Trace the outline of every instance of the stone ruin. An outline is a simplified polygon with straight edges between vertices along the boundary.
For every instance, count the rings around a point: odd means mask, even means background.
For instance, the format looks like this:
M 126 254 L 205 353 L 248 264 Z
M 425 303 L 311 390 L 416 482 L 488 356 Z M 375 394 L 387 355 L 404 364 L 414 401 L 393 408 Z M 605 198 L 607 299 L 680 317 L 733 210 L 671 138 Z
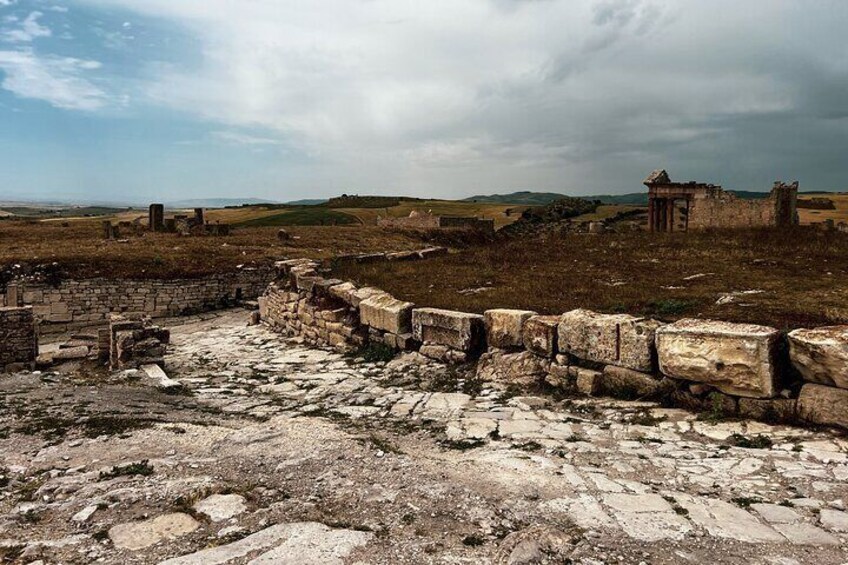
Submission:
M 494 219 L 460 216 L 438 215 L 414 210 L 406 217 L 378 217 L 376 225 L 386 228 L 422 230 L 435 229 L 469 229 L 476 230 L 486 233 L 495 233 Z
M 690 229 L 759 227 L 784 227 L 798 224 L 797 204 L 798 182 L 788 183 L 776 182 L 769 196 L 760 200 L 742 199 L 716 185 L 693 182 L 672 182 L 666 170 L 655 170 L 643 182 L 648 188 L 649 225 L 652 232 L 686 231 Z
M 205 220 L 203 208 L 194 208 L 192 216 L 178 214 L 170 218 L 164 218 L 164 204 L 150 204 L 148 224 L 150 230 L 154 232 L 175 233 L 186 236 L 191 235 L 208 235 L 223 236 L 230 234 L 230 224 L 210 223 Z
M 99 356 L 102 361 L 108 361 L 111 370 L 121 370 L 141 367 L 147 365 L 155 365 L 164 366 L 164 357 L 170 338 L 170 331 L 153 324 L 148 317 L 139 317 L 133 318 L 117 314 L 111 314 L 108 328 L 100 329 L 98 335 Z
M 38 337 L 36 323 L 32 307 L 19 307 L 15 306 L 5 307 L 0 306 L 0 373 L 6 370 L 11 371 L 33 367 L 38 354 Z

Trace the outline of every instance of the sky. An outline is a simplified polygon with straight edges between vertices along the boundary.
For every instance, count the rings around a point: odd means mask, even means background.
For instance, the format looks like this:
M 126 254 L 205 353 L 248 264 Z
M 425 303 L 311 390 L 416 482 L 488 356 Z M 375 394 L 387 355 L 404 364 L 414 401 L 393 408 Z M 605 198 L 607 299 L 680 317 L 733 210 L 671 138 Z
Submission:
M 295 0 L 0 0 L 0 198 L 142 202 L 214 197 L 286 200 L 327 197 L 343 193 L 408 195 L 455 198 L 520 190 L 550 191 L 576 195 L 636 192 L 651 169 L 666 168 L 673 180 L 698 180 L 743 190 L 767 190 L 775 180 L 799 180 L 802 190 L 848 190 L 848 3 L 841 0 Z

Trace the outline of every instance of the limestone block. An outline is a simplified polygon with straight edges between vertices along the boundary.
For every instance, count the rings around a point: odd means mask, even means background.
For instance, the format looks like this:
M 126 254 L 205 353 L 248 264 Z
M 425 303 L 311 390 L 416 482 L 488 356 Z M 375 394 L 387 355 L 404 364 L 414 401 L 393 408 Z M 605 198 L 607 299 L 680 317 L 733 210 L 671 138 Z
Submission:
M 755 398 L 772 398 L 779 392 L 777 368 L 775 364 L 775 350 L 779 335 L 778 330 L 764 326 L 708 320 L 685 319 L 660 328 L 657 332 L 657 345 L 660 369 L 663 374 L 674 378 L 710 384 L 719 390 L 731 395 Z
M 656 330 L 663 324 L 655 320 L 639 318 L 623 314 L 601 314 L 586 310 L 580 309 L 565 313 L 558 327 L 558 346 L 560 351 L 585 360 L 606 364 L 611 364 L 639 371 L 651 372 L 654 368 L 654 338 Z
M 848 429 L 848 390 L 817 384 L 809 383 L 802 386 L 798 401 L 798 412 L 801 418 L 812 423 L 824 425 L 833 425 Z
M 788 334 L 791 361 L 793 365 L 801 374 L 805 381 L 848 389 L 848 325 L 824 327 L 812 329 L 797 329 Z
M 601 372 L 582 368 L 578 368 L 576 371 L 576 387 L 579 392 L 586 395 L 592 396 L 600 394 L 603 376 Z
M 342 301 L 349 305 L 353 305 L 353 293 L 358 289 L 352 282 L 345 282 L 330 287 L 328 290 L 329 295 Z
M 668 379 L 657 378 L 651 375 L 612 365 L 607 365 L 603 371 L 603 392 L 612 396 L 634 399 L 658 398 L 666 393 L 670 393 L 676 388 L 675 384 Z
M 484 320 L 487 342 L 490 347 L 504 348 L 519 347 L 523 346 L 523 338 L 522 329 L 525 321 L 537 313 L 531 311 L 507 309 L 492 309 L 484 312 Z
M 541 383 L 545 378 L 550 367 L 550 361 L 539 357 L 527 351 L 511 352 L 500 349 L 491 349 L 482 355 L 477 365 L 476 372 L 477 378 L 484 381 L 505 384 L 516 384 L 524 386 L 530 386 Z
M 359 306 L 361 323 L 377 329 L 397 334 L 408 333 L 411 329 L 411 317 L 414 304 L 396 299 L 388 294 L 377 294 L 362 301 Z
M 482 346 L 484 335 L 483 316 L 475 314 L 432 308 L 413 309 L 412 317 L 413 335 L 417 341 L 427 344 L 446 346 L 461 351 L 470 351 L 475 350 Z
M 524 322 L 522 330 L 522 340 L 525 348 L 530 351 L 538 355 L 549 358 L 556 356 L 558 349 L 557 343 L 558 327 L 561 317 L 559 316 L 537 316 L 531 317 Z
M 797 418 L 797 399 L 776 398 L 772 399 L 762 399 L 740 398 L 738 402 L 738 412 L 741 417 L 757 420 L 776 423 L 785 422 L 791 423 Z
M 363 300 L 376 295 L 383 294 L 388 294 L 383 291 L 373 287 L 363 287 L 352 292 L 351 296 L 350 303 L 354 308 L 358 308 Z

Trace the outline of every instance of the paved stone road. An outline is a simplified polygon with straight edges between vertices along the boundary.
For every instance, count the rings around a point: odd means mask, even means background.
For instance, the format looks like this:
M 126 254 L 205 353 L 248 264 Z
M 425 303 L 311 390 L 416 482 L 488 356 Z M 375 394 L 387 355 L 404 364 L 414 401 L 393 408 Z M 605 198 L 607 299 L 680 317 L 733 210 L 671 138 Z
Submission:
M 414 354 L 383 364 L 366 363 L 287 341 L 261 327 L 247 327 L 245 312 L 234 313 L 177 328 L 167 370 L 188 389 L 181 395 L 160 394 L 133 371 L 111 376 L 80 368 L 56 375 L 21 375 L 0 381 L 4 412 L 0 452 L 6 468 L 0 511 L 0 555 L 23 562 L 190 563 L 463 563 L 691 563 L 835 564 L 848 562 L 848 517 L 843 502 L 848 494 L 848 442 L 834 434 L 754 423 L 703 421 L 684 411 L 663 409 L 649 403 L 510 395 L 486 388 L 463 371 L 437 366 Z

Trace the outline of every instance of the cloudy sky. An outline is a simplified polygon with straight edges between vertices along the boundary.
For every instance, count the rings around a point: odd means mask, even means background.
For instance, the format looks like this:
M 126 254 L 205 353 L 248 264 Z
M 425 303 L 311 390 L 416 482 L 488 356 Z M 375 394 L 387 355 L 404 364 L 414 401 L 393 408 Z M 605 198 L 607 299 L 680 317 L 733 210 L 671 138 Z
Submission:
M 240 0 L 0 0 L 0 198 L 24 197 L 117 200 L 169 200 L 206 196 L 288 199 L 325 197 L 345 192 L 462 197 L 480 193 L 539 190 L 576 194 L 633 192 L 652 168 L 666 167 L 673 178 L 711 181 L 732 188 L 764 190 L 776 179 L 801 180 L 802 189 L 848 189 L 848 2 L 841 0 Z

